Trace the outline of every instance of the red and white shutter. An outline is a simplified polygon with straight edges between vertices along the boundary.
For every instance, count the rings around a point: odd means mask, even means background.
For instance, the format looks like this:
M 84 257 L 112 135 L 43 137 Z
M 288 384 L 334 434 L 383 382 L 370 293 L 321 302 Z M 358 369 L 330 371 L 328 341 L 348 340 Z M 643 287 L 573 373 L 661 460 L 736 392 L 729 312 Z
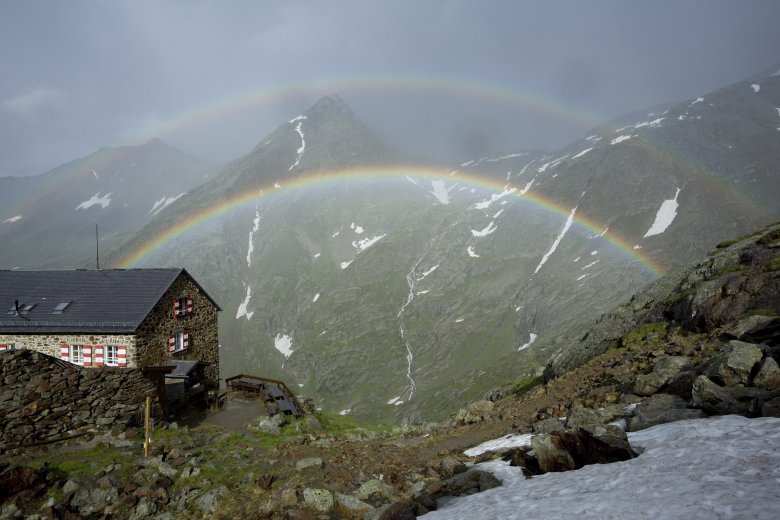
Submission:
M 104 347 L 100 345 L 96 345 L 94 351 L 94 365 L 98 367 L 104 366 Z
M 127 348 L 124 346 L 117 346 L 117 366 L 122 367 L 127 367 Z
M 182 344 L 183 350 L 185 350 L 189 348 L 189 333 L 187 332 L 183 332 L 183 337 Z
M 92 363 L 92 347 L 85 344 L 82 348 L 83 357 L 83 361 L 82 365 L 85 366 L 90 366 Z
M 178 297 L 174 299 L 173 308 L 175 318 L 180 316 L 182 312 L 181 305 L 181 301 Z
M 63 343 L 60 346 L 60 355 L 62 360 L 68 361 L 70 360 L 69 351 L 69 347 L 67 344 Z
M 7 344 L 0 344 L 0 352 L 3 351 L 5 351 L 7 348 Z
M 189 315 L 193 314 L 194 309 L 194 305 L 193 298 L 191 297 L 186 297 L 186 305 L 185 314 Z
M 174 353 L 176 349 L 176 338 L 175 336 L 171 336 L 168 340 L 168 352 L 170 353 Z

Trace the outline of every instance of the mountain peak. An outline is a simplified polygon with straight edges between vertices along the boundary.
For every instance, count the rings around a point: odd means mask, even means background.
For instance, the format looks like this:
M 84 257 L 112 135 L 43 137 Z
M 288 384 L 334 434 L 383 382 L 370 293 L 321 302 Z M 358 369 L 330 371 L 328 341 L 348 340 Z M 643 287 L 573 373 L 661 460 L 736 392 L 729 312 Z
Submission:
M 337 95 L 333 94 L 324 96 L 311 107 L 302 114 L 308 118 L 315 119 L 325 119 L 340 118 L 357 119 L 357 117 L 347 103 Z

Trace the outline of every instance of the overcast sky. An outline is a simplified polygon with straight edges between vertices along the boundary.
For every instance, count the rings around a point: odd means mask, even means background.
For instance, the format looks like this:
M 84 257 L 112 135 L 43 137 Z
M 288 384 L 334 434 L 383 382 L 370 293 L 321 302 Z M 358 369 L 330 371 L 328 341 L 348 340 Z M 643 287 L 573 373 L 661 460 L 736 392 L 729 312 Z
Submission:
M 246 153 L 270 131 L 309 107 L 323 94 L 338 93 L 363 120 L 394 145 L 412 153 L 457 159 L 485 154 L 502 154 L 538 147 L 553 150 L 569 143 L 598 122 L 663 102 L 689 99 L 747 77 L 780 62 L 780 0 L 522 1 L 395 0 L 391 1 L 141 1 L 0 1 L 0 175 L 35 175 L 106 146 L 143 143 L 153 136 L 210 161 L 225 162 Z

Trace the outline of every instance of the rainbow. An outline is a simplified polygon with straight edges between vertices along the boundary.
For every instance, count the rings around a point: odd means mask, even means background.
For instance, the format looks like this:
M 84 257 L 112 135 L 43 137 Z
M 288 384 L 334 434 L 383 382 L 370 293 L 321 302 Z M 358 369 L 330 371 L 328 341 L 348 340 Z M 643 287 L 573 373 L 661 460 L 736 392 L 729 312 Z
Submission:
M 506 107 L 510 107 L 542 113 L 568 123 L 587 129 L 603 123 L 605 116 L 588 112 L 542 93 L 519 90 L 515 87 L 457 78 L 434 78 L 422 76 L 377 76 L 367 77 L 349 77 L 312 79 L 247 90 L 212 99 L 183 111 L 174 117 L 131 130 L 127 133 L 126 142 L 139 142 L 154 137 L 164 139 L 182 129 L 208 124 L 231 113 L 241 113 L 258 106 L 275 103 L 286 98 L 307 97 L 312 105 L 317 98 L 335 93 L 347 95 L 351 93 L 374 92 L 411 92 L 424 94 L 447 95 L 461 98 L 480 99 Z
M 115 267 L 129 268 L 139 265 L 151 255 L 178 237 L 206 222 L 219 217 L 235 209 L 257 202 L 260 198 L 345 180 L 370 180 L 408 177 L 414 179 L 440 180 L 468 185 L 500 193 L 504 192 L 506 186 L 499 181 L 472 174 L 422 166 L 394 166 L 390 167 L 362 167 L 304 174 L 290 180 L 277 188 L 272 185 L 257 188 L 215 203 L 193 214 L 183 216 L 173 224 L 150 238 L 137 243 L 115 261 Z M 665 275 L 665 268 L 640 250 L 634 249 L 632 244 L 616 233 L 608 230 L 606 225 L 578 212 L 574 220 L 576 225 L 591 234 L 600 236 L 639 264 L 655 277 Z M 531 192 L 521 195 L 517 191 L 507 195 L 519 198 L 537 207 L 566 219 L 572 209 L 544 195 Z

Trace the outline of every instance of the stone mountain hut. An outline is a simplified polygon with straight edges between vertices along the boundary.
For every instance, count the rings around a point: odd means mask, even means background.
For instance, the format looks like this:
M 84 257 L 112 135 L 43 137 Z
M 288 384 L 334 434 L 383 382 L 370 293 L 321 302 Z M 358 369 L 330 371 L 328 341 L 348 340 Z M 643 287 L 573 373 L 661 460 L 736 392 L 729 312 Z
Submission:
M 218 319 L 219 306 L 184 268 L 152 269 L 68 270 L 34 271 L 0 270 L 0 351 L 15 349 L 31 349 L 85 367 L 101 367 L 105 366 L 145 368 L 172 365 L 171 361 L 198 361 L 208 386 L 217 386 L 219 374 Z

